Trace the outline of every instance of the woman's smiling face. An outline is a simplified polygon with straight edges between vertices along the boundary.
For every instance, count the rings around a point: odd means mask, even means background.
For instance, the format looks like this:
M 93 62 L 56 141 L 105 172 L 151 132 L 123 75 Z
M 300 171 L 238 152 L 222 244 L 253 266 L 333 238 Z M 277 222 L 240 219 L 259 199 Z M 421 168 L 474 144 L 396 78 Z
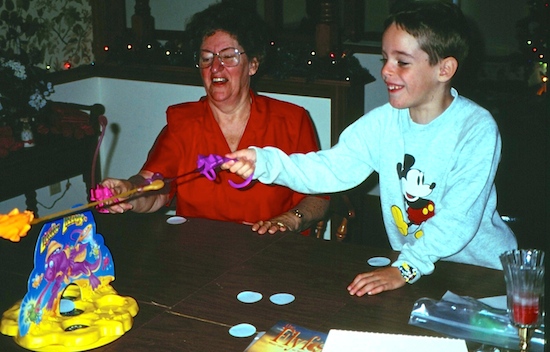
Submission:
M 201 49 L 214 53 L 218 53 L 222 50 L 228 48 L 237 48 L 241 53 L 239 65 L 232 67 L 225 67 L 216 55 L 210 67 L 200 69 L 203 82 L 208 97 L 213 103 L 217 104 L 221 103 L 230 105 L 235 104 L 245 96 L 248 96 L 250 87 L 250 77 L 257 72 L 258 64 L 255 58 L 251 60 L 246 54 L 244 48 L 241 47 L 237 40 L 228 33 L 223 31 L 217 31 L 212 35 L 204 38 Z

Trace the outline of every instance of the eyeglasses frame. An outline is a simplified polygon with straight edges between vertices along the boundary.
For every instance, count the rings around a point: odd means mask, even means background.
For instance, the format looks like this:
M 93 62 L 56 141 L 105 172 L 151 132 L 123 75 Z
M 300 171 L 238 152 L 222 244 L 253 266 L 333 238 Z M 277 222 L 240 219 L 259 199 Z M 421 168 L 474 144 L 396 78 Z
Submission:
M 242 54 L 246 54 L 246 52 L 242 52 L 238 49 L 234 47 L 228 47 L 221 50 L 217 53 L 215 53 L 205 49 L 201 49 L 200 52 L 207 52 L 213 55 L 212 60 L 212 62 L 207 66 L 202 67 L 199 63 L 200 57 L 199 53 L 195 52 L 195 62 L 196 62 L 195 66 L 198 68 L 205 69 L 211 67 L 214 61 L 215 56 L 219 59 L 221 65 L 225 67 L 234 67 L 238 66 L 240 62 L 240 58 Z M 220 53 L 228 49 L 233 49 L 235 54 L 237 54 L 237 62 L 236 64 L 231 66 L 227 66 L 220 55 Z

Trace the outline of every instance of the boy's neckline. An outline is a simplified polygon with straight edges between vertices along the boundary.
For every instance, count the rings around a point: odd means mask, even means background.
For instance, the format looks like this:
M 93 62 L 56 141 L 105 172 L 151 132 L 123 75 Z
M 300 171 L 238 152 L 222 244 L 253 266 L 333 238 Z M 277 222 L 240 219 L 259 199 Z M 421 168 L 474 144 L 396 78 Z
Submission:
M 453 89 L 451 88 L 448 95 L 445 98 L 441 106 L 436 113 L 431 112 L 426 116 L 419 116 L 412 113 L 411 108 L 408 109 L 409 116 L 412 122 L 419 125 L 427 125 L 429 124 L 445 113 L 452 104 L 457 94 L 453 94 Z

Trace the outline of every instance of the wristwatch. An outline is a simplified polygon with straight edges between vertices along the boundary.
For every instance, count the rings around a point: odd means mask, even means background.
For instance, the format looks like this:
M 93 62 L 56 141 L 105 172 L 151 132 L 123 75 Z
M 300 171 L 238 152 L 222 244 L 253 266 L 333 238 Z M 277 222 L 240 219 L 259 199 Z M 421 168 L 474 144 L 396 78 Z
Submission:
M 402 276 L 408 284 L 409 283 L 413 283 L 417 277 L 418 273 L 416 269 L 406 263 L 402 263 L 398 268 Z

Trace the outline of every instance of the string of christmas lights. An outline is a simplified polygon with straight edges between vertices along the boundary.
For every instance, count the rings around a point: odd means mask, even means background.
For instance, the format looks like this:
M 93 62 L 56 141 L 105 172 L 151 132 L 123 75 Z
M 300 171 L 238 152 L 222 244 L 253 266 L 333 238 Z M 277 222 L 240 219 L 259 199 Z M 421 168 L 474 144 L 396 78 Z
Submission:
M 291 77 L 300 77 L 310 81 L 321 79 L 352 81 L 356 83 L 366 84 L 375 80 L 368 70 L 361 65 L 356 57 L 345 51 L 333 51 L 326 55 L 318 55 L 316 51 L 301 43 L 293 43 L 279 44 L 271 40 L 265 62 L 260 67 L 260 74 L 265 74 L 278 79 L 285 79 Z M 186 67 L 195 67 L 194 54 L 183 40 L 168 41 L 163 44 L 157 41 L 141 46 L 127 41 L 121 40 L 111 46 L 104 46 L 104 50 L 107 54 L 107 61 L 120 64 L 130 64 L 135 63 L 155 65 L 164 65 Z
M 547 92 L 548 74 L 548 40 L 550 33 L 550 2 L 547 0 L 528 0 L 529 12 L 528 16 L 517 23 L 517 27 L 518 39 L 520 43 L 520 50 L 524 55 L 527 79 L 530 84 L 540 85 L 537 94 L 541 95 Z

